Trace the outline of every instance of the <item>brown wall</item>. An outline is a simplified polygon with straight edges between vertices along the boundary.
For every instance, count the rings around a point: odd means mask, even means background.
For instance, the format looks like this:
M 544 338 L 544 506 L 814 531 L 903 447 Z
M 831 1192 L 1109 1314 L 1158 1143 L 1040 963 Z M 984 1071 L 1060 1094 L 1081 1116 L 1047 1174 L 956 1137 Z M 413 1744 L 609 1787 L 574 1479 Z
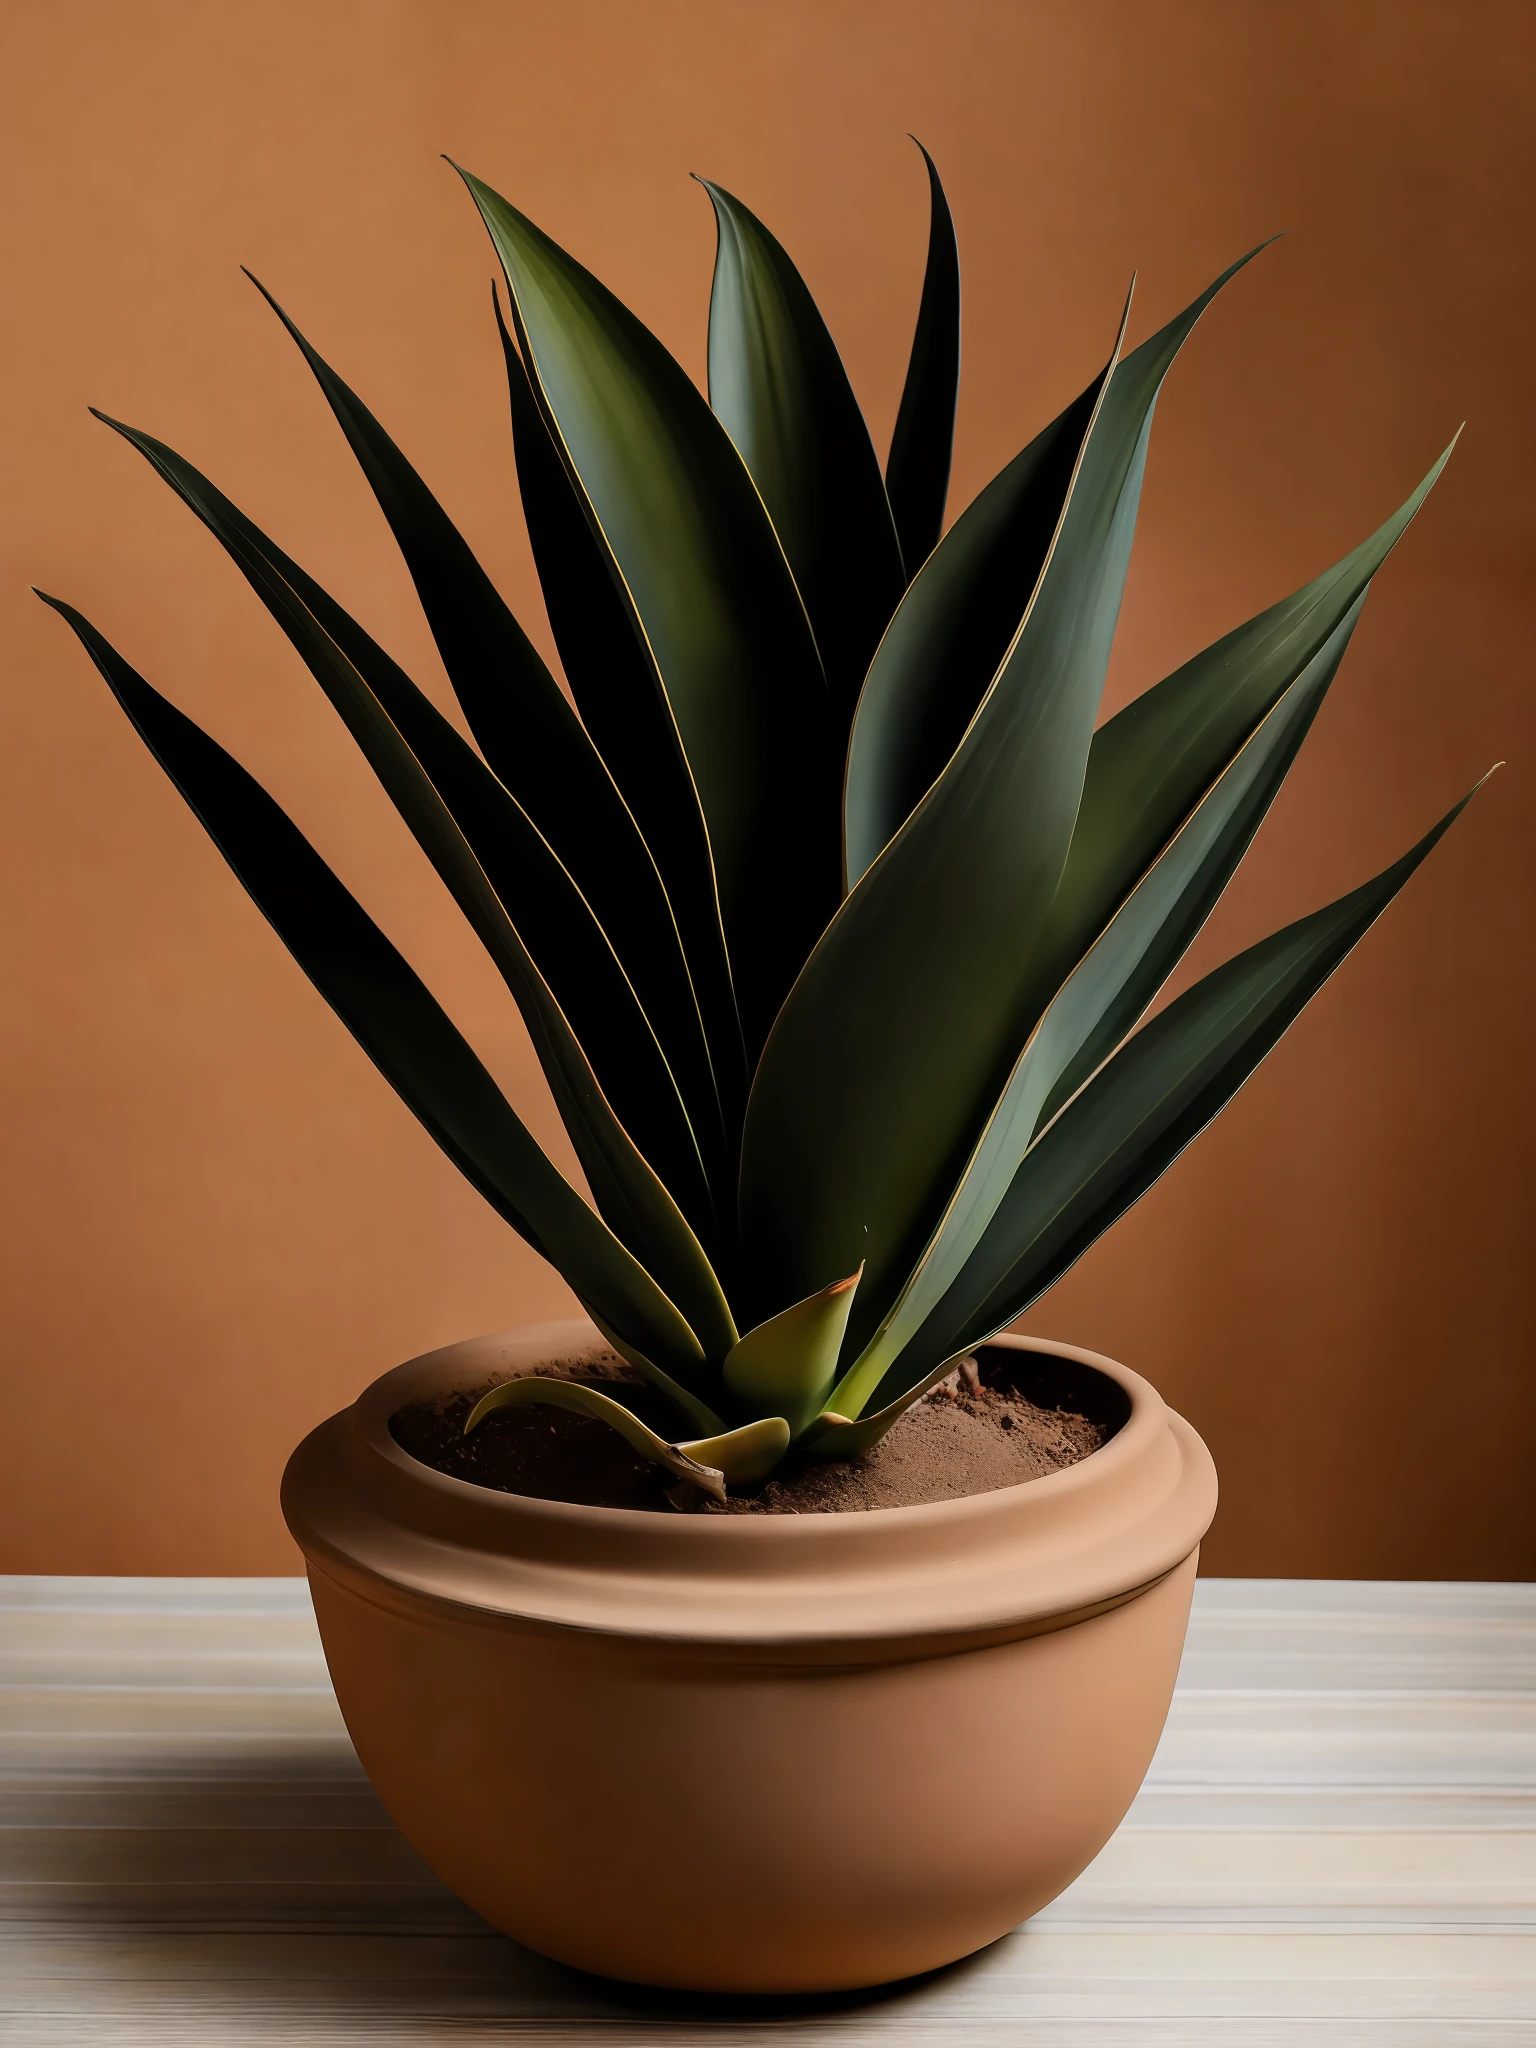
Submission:
M 1383 865 L 1498 756 L 1510 765 L 1218 1127 L 1029 1319 L 1029 1327 L 1111 1350 L 1153 1377 L 1210 1437 L 1226 1490 L 1206 1565 L 1236 1573 L 1523 1577 L 1535 1566 L 1527 1181 L 1532 1148 L 1531 190 L 1536 12 L 1527 0 L 539 0 L 12 1 L 1 21 L 4 503 L 3 976 L 5 1423 L 0 1569 L 283 1572 L 297 1563 L 274 1509 L 281 1458 L 298 1435 L 387 1364 L 456 1335 L 562 1312 L 566 1293 L 444 1164 L 296 972 L 30 583 L 64 593 L 266 780 L 428 973 L 525 1104 L 539 1100 L 509 1007 L 314 688 L 226 561 L 134 455 L 86 417 L 93 401 L 188 452 L 442 695 L 441 675 L 383 525 L 301 364 L 236 267 L 256 269 L 416 456 L 537 636 L 544 633 L 515 508 L 483 235 L 440 150 L 486 175 L 595 268 L 699 371 L 713 232 L 692 168 L 737 189 L 785 238 L 820 295 L 884 447 L 914 308 L 926 203 L 911 128 L 941 162 L 958 219 L 969 302 L 957 493 L 967 498 L 1101 359 L 1133 265 L 1143 334 L 1262 235 L 1293 231 L 1225 294 L 1176 369 L 1162 406 L 1111 692 L 1119 700 L 1346 550 L 1403 496 L 1464 417 L 1462 448 L 1374 595 L 1334 699 L 1199 957 L 1206 963 Z

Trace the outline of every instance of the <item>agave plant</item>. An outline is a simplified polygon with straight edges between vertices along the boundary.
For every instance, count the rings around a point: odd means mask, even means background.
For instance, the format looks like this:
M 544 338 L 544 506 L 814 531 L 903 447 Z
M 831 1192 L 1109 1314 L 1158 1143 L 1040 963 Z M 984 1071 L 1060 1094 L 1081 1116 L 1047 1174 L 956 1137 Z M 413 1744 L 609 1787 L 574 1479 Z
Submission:
M 658 1464 L 717 1495 L 796 1459 L 860 1455 L 956 1361 L 1014 1320 L 1150 1187 L 1240 1086 L 1446 831 L 1460 803 L 1384 873 L 1232 959 L 1142 1023 L 1251 842 L 1334 678 L 1371 584 L 1450 452 L 1388 521 L 1331 569 L 1216 642 L 1102 724 L 1097 723 L 1158 390 L 1182 342 L 1244 257 L 1150 339 L 1110 360 L 944 531 L 959 365 L 959 270 L 950 210 L 930 159 L 931 237 L 910 365 L 884 476 L 842 363 L 805 282 L 766 226 L 718 185 L 707 402 L 668 351 L 598 280 L 488 186 L 462 172 L 502 265 L 510 314 L 493 291 L 509 381 L 517 479 L 568 698 L 436 499 L 372 414 L 269 298 L 314 373 L 400 545 L 475 747 L 363 629 L 182 456 L 147 434 L 110 419 L 223 544 L 323 688 L 499 970 L 528 1029 L 591 1194 L 588 1201 L 547 1157 L 427 988 L 269 795 L 66 604 L 55 600 L 141 735 L 306 973 L 440 1146 L 508 1223 L 559 1270 L 609 1341 L 672 1404 L 676 1436 L 656 1434 L 618 1397 L 544 1378 L 509 1383 L 479 1403 L 550 1401 L 601 1416 Z

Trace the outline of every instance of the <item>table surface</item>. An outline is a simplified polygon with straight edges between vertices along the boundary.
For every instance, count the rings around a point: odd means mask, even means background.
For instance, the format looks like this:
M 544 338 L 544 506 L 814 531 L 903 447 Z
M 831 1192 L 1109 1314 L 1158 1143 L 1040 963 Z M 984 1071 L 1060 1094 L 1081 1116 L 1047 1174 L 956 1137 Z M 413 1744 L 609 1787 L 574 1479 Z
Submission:
M 1120 1832 L 1080 1880 L 1038 1918 L 969 1962 L 895 1990 L 829 2001 L 697 2000 L 628 1991 L 549 1964 L 490 1931 L 437 1884 L 391 1827 L 359 1768 L 338 1716 L 301 1580 L 0 1578 L 0 2042 L 96 2048 L 96 2044 L 292 2044 L 585 2043 L 741 2048 L 773 2038 L 800 2047 L 1215 2048 L 1215 2044 L 1428 2048 L 1536 2042 L 1536 1586 L 1203 1580 L 1170 1722 L 1147 1783 Z

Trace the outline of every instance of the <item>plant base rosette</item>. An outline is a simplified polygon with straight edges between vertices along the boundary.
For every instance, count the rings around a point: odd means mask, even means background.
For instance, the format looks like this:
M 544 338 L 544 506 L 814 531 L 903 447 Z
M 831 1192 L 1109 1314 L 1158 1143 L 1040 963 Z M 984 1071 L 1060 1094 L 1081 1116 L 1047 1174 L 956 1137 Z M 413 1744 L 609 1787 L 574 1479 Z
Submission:
M 1101 1450 L 1050 1478 L 928 1506 L 860 1513 L 741 1517 L 647 1514 L 506 1495 L 438 1474 L 399 1449 L 388 1421 L 404 1404 L 515 1376 L 601 1341 L 590 1325 L 557 1324 L 449 1347 L 389 1373 L 299 1446 L 284 1477 L 283 1510 L 307 1560 L 325 1652 L 350 1735 L 393 1820 L 430 1866 L 490 1924 L 561 1963 L 639 1983 L 718 1992 L 828 1991 L 890 1981 L 950 1962 L 994 1940 L 1056 1896 L 1100 1850 L 1133 1799 L 1161 1733 L 1182 1648 L 1199 1544 L 1215 1507 L 1215 1474 L 1200 1438 L 1135 1374 L 1087 1351 L 1015 1338 L 999 1341 L 1081 1372 L 1122 1420 Z

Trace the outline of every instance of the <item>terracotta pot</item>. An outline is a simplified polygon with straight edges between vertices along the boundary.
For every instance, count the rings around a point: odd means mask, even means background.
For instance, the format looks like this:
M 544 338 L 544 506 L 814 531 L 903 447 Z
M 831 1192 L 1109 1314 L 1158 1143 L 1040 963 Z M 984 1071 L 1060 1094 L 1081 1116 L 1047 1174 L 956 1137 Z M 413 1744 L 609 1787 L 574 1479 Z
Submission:
M 495 1492 L 435 1473 L 393 1443 L 388 1417 L 407 1402 L 599 1349 L 591 1325 L 564 1322 L 455 1345 L 391 1371 L 298 1447 L 283 1479 L 283 1512 L 306 1557 L 324 1649 L 350 1736 L 389 1813 L 426 1862 L 482 1917 L 535 1950 L 584 1970 L 652 1985 L 716 1991 L 816 1991 L 876 1984 L 933 1968 L 984 1946 L 1042 1907 L 1086 1867 L 1124 1815 L 1150 1762 L 1168 1707 L 1187 1623 L 1198 1544 L 1215 1510 L 1215 1470 L 1197 1434 L 1138 1376 L 1086 1350 L 1009 1338 L 1017 1373 L 1119 1425 L 1103 1448 L 1067 1471 L 1006 1489 L 911 1509 L 773 1517 L 676 1516 L 554 1503 Z

